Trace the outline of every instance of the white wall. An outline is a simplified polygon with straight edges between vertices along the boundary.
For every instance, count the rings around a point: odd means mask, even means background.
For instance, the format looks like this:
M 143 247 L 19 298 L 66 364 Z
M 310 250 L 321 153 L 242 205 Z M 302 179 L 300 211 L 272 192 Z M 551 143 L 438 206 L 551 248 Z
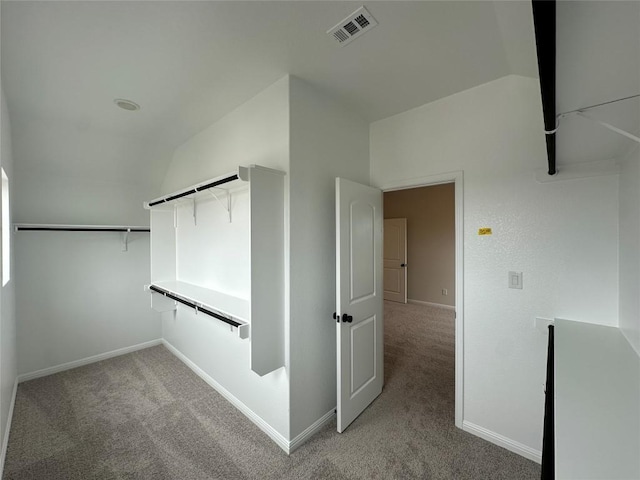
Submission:
M 18 372 L 25 374 L 161 338 L 160 316 L 149 309 L 149 295 L 142 286 L 149 283 L 149 233 L 132 234 L 128 252 L 121 252 L 120 233 L 87 233 L 19 232 L 14 234 L 16 241 L 16 296 Z M 142 202 L 156 196 L 165 166 L 161 150 L 155 143 L 57 119 L 22 119 L 14 124 L 13 151 L 16 161 L 14 189 L 15 223 L 32 223 L 98 225 L 148 225 L 149 219 Z M 146 171 L 139 167 L 141 157 L 157 158 L 159 170 Z
M 250 100 L 176 149 L 163 184 L 163 194 L 212 178 L 235 171 L 238 165 L 256 164 L 289 172 L 289 78 L 285 77 Z M 249 343 L 238 338 L 236 333 L 223 323 L 211 319 L 205 315 L 195 315 L 189 308 L 179 308 L 176 315 L 171 312 L 163 315 L 163 336 L 166 340 L 286 439 L 289 439 L 289 381 L 287 368 L 280 369 L 261 377 L 250 370 L 249 359 Z M 289 174 L 285 179 L 285 199 L 288 199 Z M 285 330 L 290 328 L 286 317 Z
M 460 170 L 464 170 L 464 421 L 479 426 L 535 451 L 541 450 L 544 372 L 546 361 L 546 336 L 533 328 L 534 316 L 557 317 L 617 326 L 618 308 L 618 177 L 609 176 L 540 184 L 534 180 L 534 170 L 546 167 L 546 159 L 538 81 L 524 77 L 509 76 L 375 123 L 371 125 L 371 175 L 373 184 L 383 187 L 391 182 Z M 524 272 L 524 290 L 507 289 L 507 273 L 511 270 Z M 477 233 L 479 227 L 492 227 L 493 236 L 479 237 Z
M 37 171 L 23 172 L 16 172 L 16 210 L 14 222 L 19 223 L 39 223 L 93 225 L 138 225 L 143 226 L 149 224 L 148 213 L 143 207 L 143 202 L 157 196 L 157 190 L 150 187 L 144 188 L 133 184 L 108 181 L 92 178 L 73 177 L 63 173 L 50 173 Z M 18 159 L 23 158 L 16 153 Z
M 5 453 L 4 446 L 7 439 L 8 431 L 6 431 L 10 405 L 13 398 L 13 392 L 17 371 L 16 344 L 15 286 L 15 255 L 13 250 L 15 246 L 14 237 L 11 237 L 11 270 L 10 281 L 1 289 L 0 296 L 0 443 L 2 450 L 0 461 L 0 475 L 3 467 Z M 10 207 L 12 207 L 14 198 L 13 161 L 11 139 L 11 129 L 8 111 L 3 91 L 0 90 L 1 111 L 0 116 L 0 127 L 1 131 L 0 144 L 0 165 L 5 171 L 9 179 Z
M 637 353 L 640 355 L 640 148 L 636 147 L 633 151 L 629 153 L 621 163 L 620 186 L 620 249 L 619 253 L 620 263 L 620 315 L 619 326 Z
M 368 123 L 305 82 L 295 77 L 291 77 L 291 163 L 290 174 L 291 198 L 291 437 L 294 438 L 321 417 L 336 407 L 336 327 L 332 315 L 335 310 L 335 178 L 339 176 L 365 184 L 369 183 Z
M 195 136 L 176 149 L 162 184 L 162 192 L 167 193 L 213 177 L 232 172 L 240 165 L 257 164 L 288 172 L 289 164 L 288 79 L 283 78 L 251 99 L 223 118 Z
M 121 234 L 100 232 L 36 232 L 24 231 L 15 233 L 17 262 L 16 295 L 18 322 L 18 368 L 20 375 L 162 338 L 159 315 L 151 310 L 149 294 L 142 289 L 149 281 L 149 233 L 131 233 L 127 252 L 121 251 Z
M 78 125 L 59 119 L 53 120 L 32 119 L 14 123 L 14 155 L 16 159 L 16 212 L 15 221 L 20 223 L 115 224 L 148 225 L 149 220 L 147 212 L 141 207 L 144 201 L 155 197 L 168 163 L 168 155 L 156 139 L 143 139 L 125 136 L 113 132 L 96 130 L 87 125 Z M 148 170 L 149 159 L 154 159 L 158 166 Z

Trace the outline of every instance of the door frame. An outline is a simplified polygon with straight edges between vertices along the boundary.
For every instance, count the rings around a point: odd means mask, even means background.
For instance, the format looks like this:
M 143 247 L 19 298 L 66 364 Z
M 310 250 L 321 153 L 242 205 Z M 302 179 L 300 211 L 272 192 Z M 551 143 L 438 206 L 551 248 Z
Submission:
M 455 426 L 462 429 L 464 406 L 464 318 L 464 294 L 463 290 L 464 282 L 463 254 L 464 250 L 463 183 L 463 171 L 455 171 L 436 175 L 432 175 L 396 181 L 384 182 L 378 187 L 384 192 L 432 186 L 449 183 L 454 183 L 455 199 L 455 311 L 456 315 L 455 322 Z

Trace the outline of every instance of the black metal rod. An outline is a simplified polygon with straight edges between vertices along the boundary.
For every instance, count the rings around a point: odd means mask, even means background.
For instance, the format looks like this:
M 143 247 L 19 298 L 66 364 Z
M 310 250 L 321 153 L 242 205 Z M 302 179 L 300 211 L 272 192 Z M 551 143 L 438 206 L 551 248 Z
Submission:
M 190 307 L 195 308 L 195 304 L 184 299 L 167 291 L 151 285 L 150 289 L 171 299 Z
M 236 328 L 242 325 L 242 323 L 237 322 L 227 317 L 200 306 L 195 303 L 161 288 L 154 285 L 150 285 L 150 290 L 163 295 L 185 305 L 195 309 L 200 312 L 204 313 L 228 324 Z
M 533 15 L 539 72 L 544 122 L 548 162 L 548 175 L 554 175 L 556 171 L 556 93 L 556 0 L 532 0 Z
M 233 175 L 220 180 L 215 181 L 205 185 L 196 187 L 195 190 L 198 191 L 207 190 L 205 189 L 213 188 L 222 184 L 230 182 L 238 179 L 239 178 L 237 174 Z
M 16 226 L 16 230 L 21 231 L 60 231 L 83 232 L 95 232 L 93 231 L 102 232 L 150 232 L 150 228 L 101 228 L 79 227 L 68 227 L 58 226 L 54 227 L 38 226 Z
M 554 439 L 555 435 L 554 406 L 554 326 L 549 324 L 549 334 L 547 358 L 545 400 L 544 423 L 542 453 L 541 480 L 554 480 L 555 476 L 555 443 Z
M 174 195 L 168 196 L 153 202 L 150 202 L 149 205 L 151 207 L 159 204 L 168 202 L 187 196 L 209 188 L 213 188 L 220 185 L 236 180 L 239 178 L 237 174 L 235 174 L 228 177 L 212 182 L 208 184 L 196 187 L 190 190 L 179 193 Z
M 562 116 L 567 115 L 573 113 L 581 112 L 585 110 L 591 109 L 616 103 L 632 99 L 639 98 L 640 94 L 635 94 L 637 95 L 633 95 L 621 98 L 600 103 L 579 108 L 574 110 L 563 112 L 558 113 L 558 116 Z

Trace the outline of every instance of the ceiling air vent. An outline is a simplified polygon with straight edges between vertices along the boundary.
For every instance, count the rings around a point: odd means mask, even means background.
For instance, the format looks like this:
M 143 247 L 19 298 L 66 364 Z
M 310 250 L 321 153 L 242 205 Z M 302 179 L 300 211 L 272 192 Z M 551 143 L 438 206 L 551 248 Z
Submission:
M 358 37 L 370 30 L 378 24 L 371 14 L 367 11 L 365 7 L 361 7 L 357 11 L 350 15 L 328 31 L 327 34 L 334 38 L 342 46 L 346 45 Z

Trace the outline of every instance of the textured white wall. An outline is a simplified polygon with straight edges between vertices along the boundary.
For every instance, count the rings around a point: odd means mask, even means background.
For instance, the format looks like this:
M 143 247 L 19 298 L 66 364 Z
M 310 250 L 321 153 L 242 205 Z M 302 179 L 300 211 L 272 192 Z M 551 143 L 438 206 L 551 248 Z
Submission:
M 489 430 L 536 451 L 541 449 L 544 371 L 546 360 L 546 336 L 533 328 L 534 316 L 557 317 L 617 326 L 618 308 L 617 232 L 618 228 L 618 177 L 610 176 L 541 184 L 534 182 L 534 170 L 546 167 L 546 158 L 538 81 L 529 78 L 509 76 L 375 123 L 371 124 L 371 183 L 383 187 L 391 182 L 460 170 L 464 170 L 464 420 Z M 524 290 L 507 289 L 507 273 L 511 270 L 524 272 Z M 476 233 L 479 227 L 491 227 L 494 235 L 481 237 Z
M 620 327 L 636 352 L 640 355 L 640 148 L 636 147 L 622 162 L 620 178 L 620 253 Z
M 13 235 L 16 241 L 16 308 L 18 340 L 18 372 L 23 374 L 158 339 L 161 335 L 160 317 L 148 308 L 149 298 L 142 285 L 149 283 L 149 234 L 132 234 L 129 252 L 121 252 L 120 234 L 114 233 L 54 233 L 20 232 Z M 149 218 L 142 201 L 155 197 L 166 163 L 156 143 L 68 122 L 62 119 L 48 121 L 41 119 L 29 122 L 19 121 L 13 127 L 15 169 L 14 198 L 16 223 L 82 224 L 96 225 L 148 225 Z M 156 159 L 160 168 L 149 171 L 140 168 L 137 160 L 142 157 Z
M 16 209 L 14 221 L 18 223 L 31 223 L 121 225 L 149 225 L 148 213 L 143 209 L 143 202 L 157 196 L 157 190 L 150 187 L 146 188 L 131 184 L 103 181 L 98 178 L 76 178 L 60 173 L 49 173 L 37 171 L 16 172 L 16 192 L 15 197 Z M 16 154 L 17 159 L 23 158 Z
M 289 165 L 288 90 L 288 78 L 283 78 L 180 146 L 175 151 L 162 185 L 163 193 L 174 191 L 201 181 L 234 171 L 238 165 L 257 164 L 288 172 Z
M 336 406 L 336 327 L 332 315 L 335 310 L 335 222 L 335 178 L 339 176 L 365 184 L 369 184 L 369 138 L 368 123 L 300 79 L 291 76 L 291 161 L 290 174 L 291 196 L 291 435 L 292 439 Z
M 167 193 L 196 183 L 234 171 L 240 165 L 256 164 L 289 172 L 289 79 L 285 77 L 250 100 L 176 149 L 163 184 L 163 193 Z M 287 369 L 280 369 L 261 377 L 250 370 L 249 359 L 249 343 L 238 338 L 237 333 L 221 322 L 215 321 L 204 315 L 195 315 L 189 308 L 179 308 L 175 317 L 172 312 L 163 314 L 163 337 L 176 348 L 284 437 L 289 439 L 289 382 Z M 288 199 L 289 175 L 285 179 L 285 199 Z M 249 259 L 245 257 L 246 265 L 241 265 L 240 269 L 245 272 Z M 246 244 L 236 246 L 246 253 Z M 285 330 L 288 331 L 288 320 L 286 319 Z M 181 272 L 188 275 L 188 269 Z
M 0 445 L 4 445 L 8 432 L 5 432 L 8 420 L 8 415 L 17 373 L 16 340 L 15 289 L 15 255 L 12 250 L 15 246 L 14 237 L 10 236 L 11 248 L 11 280 L 1 289 L 0 296 Z M 11 129 L 8 110 L 3 93 L 0 88 L 0 99 L 1 103 L 0 124 L 1 133 L 0 142 L 0 165 L 5 171 L 9 179 L 10 206 L 13 211 L 14 188 L 15 184 L 13 180 L 13 161 L 11 139 Z M 0 475 L 2 468 L 2 463 L 0 463 Z M 0 460 L 3 463 L 4 456 Z
M 161 338 L 160 316 L 149 308 L 148 294 L 142 287 L 149 282 L 149 233 L 131 233 L 127 252 L 121 251 L 121 234 L 100 232 L 16 232 L 16 294 L 18 325 L 18 372 L 24 374 Z

